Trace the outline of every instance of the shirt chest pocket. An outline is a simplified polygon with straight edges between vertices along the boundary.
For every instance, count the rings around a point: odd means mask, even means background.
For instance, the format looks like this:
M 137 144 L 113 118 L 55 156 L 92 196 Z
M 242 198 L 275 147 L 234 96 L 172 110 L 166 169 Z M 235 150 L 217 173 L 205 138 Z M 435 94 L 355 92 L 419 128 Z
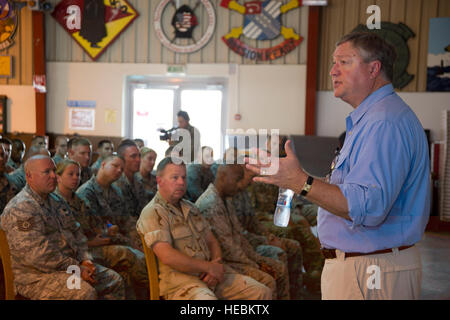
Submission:
M 333 161 L 331 168 L 332 172 L 330 180 L 331 185 L 332 184 L 342 184 L 344 181 L 345 172 L 348 171 L 348 154 L 339 154 Z
M 181 240 L 189 237 L 192 236 L 192 233 L 190 229 L 187 225 L 181 224 L 176 224 L 172 230 L 172 235 L 175 240 Z

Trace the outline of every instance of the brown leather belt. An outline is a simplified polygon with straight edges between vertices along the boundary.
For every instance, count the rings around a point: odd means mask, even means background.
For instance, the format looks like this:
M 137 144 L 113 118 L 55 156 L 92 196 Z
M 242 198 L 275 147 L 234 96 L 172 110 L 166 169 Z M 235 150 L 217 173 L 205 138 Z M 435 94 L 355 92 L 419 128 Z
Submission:
M 350 252 L 346 252 L 345 254 L 345 258 L 369 255 L 380 254 L 388 253 L 392 252 L 392 248 L 390 249 L 385 249 L 372 252 L 368 253 Z M 337 257 L 336 254 L 336 249 L 330 249 L 322 248 L 320 249 L 326 259 L 333 259 Z M 408 246 L 402 246 L 398 248 L 399 251 L 407 249 L 415 245 L 410 245 Z

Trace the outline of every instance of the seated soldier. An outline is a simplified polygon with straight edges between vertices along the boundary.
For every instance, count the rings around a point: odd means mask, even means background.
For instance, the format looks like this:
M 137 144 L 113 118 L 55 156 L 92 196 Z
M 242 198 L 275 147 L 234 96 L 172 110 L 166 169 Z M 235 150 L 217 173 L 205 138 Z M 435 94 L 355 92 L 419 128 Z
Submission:
M 157 156 L 156 151 L 146 147 L 140 148 L 141 160 L 140 167 L 139 171 L 134 174 L 134 178 L 136 182 L 144 187 L 145 192 L 145 196 L 139 197 L 139 206 L 141 210 L 152 200 L 155 195 L 157 191 L 157 187 L 156 176 L 152 173 L 155 163 Z
M 138 138 L 137 138 L 133 140 L 136 144 L 136 145 L 140 151 L 143 147 L 145 147 L 144 141 L 142 139 Z
M 25 187 L 26 183 L 26 178 L 25 173 L 24 166 L 22 163 L 21 166 L 13 172 L 8 175 L 8 178 L 11 183 L 14 184 L 19 191 Z M 23 160 L 26 161 L 30 158 L 36 155 L 43 155 L 50 156 L 50 152 L 44 147 L 37 145 L 29 148 Z
M 68 146 L 68 141 L 69 139 L 65 136 L 57 136 L 55 140 L 55 153 L 52 159 L 55 163 L 56 166 L 58 163 L 66 158 Z
M 130 246 L 138 250 L 142 247 L 140 238 L 136 230 L 136 218 L 131 216 L 126 209 L 122 193 L 113 183 L 120 177 L 123 171 L 124 162 L 122 158 L 117 155 L 112 155 L 103 161 L 99 171 L 96 176 L 92 176 L 87 182 L 79 187 L 76 193 L 84 202 L 86 205 L 88 215 L 96 216 L 100 216 L 105 223 L 118 226 L 118 233 L 114 232 L 114 236 L 111 236 L 112 243 Z
M 107 158 L 109 156 L 113 154 L 114 148 L 114 144 L 109 140 L 101 140 L 98 144 L 97 152 L 99 155 L 97 159 L 91 166 L 92 174 L 97 174 L 103 160 Z
M 107 299 L 123 299 L 125 294 L 123 280 L 119 274 L 112 270 L 92 262 L 92 256 L 87 252 L 86 238 L 81 231 L 80 224 L 76 222 L 67 204 L 58 196 L 52 193 L 56 186 L 55 166 L 50 156 L 38 155 L 26 160 L 25 167 L 27 186 L 9 202 L 1 216 L 1 227 L 5 231 L 10 249 L 16 290 L 22 296 L 32 299 L 94 299 L 98 298 Z M 69 286 L 72 268 L 80 270 L 81 279 L 73 281 L 72 284 L 79 287 L 74 290 Z
M 141 211 L 146 204 L 145 200 L 147 197 L 143 184 L 135 178 L 134 180 L 134 175 L 139 171 L 141 159 L 140 153 L 134 141 L 130 140 L 123 140 L 117 150 L 117 154 L 125 160 L 123 173 L 119 179 L 113 185 L 121 190 L 125 203 L 125 207 L 128 213 L 134 217 L 138 217 Z
M 0 143 L 0 214 L 7 204 L 20 190 L 12 181 L 10 181 L 9 177 L 6 173 L 5 166 L 4 147 Z
M 21 139 L 17 139 L 17 138 L 12 140 L 12 147 L 11 156 L 8 165 L 15 169 L 19 168 L 22 163 L 22 160 L 26 149 L 25 144 Z
M 84 138 L 79 137 L 75 137 L 70 139 L 68 143 L 68 158 L 72 160 L 77 161 L 81 166 L 81 177 L 80 186 L 86 182 L 91 178 L 92 174 L 91 168 L 88 166 L 91 160 L 91 156 L 92 148 L 90 141 Z
M 34 146 L 38 146 L 39 147 L 48 149 L 47 140 L 45 136 L 36 135 L 32 138 L 30 147 Z
M 157 168 L 157 178 L 159 190 L 154 198 L 143 210 L 137 223 L 137 228 L 144 237 L 146 245 L 152 249 L 159 260 L 160 294 L 167 299 L 175 300 L 179 299 L 200 300 L 229 299 L 249 299 L 254 300 L 271 299 L 270 289 L 250 277 L 238 274 L 231 268 L 222 263 L 220 246 L 212 233 L 208 224 L 199 211 L 192 203 L 182 198 L 186 190 L 186 169 L 184 163 L 178 165 L 173 162 L 171 158 L 166 157 L 159 164 Z
M 239 192 L 233 198 L 233 204 L 235 208 L 237 217 L 243 228 L 246 232 L 244 233 L 246 238 L 256 250 L 260 254 L 266 256 L 265 251 L 267 251 L 266 245 L 270 245 L 279 247 L 287 253 L 290 284 L 290 291 L 291 299 L 302 299 L 303 287 L 302 271 L 303 261 L 302 249 L 298 241 L 282 237 L 280 238 L 269 231 L 264 224 L 262 224 L 256 216 L 251 203 L 250 197 L 246 189 L 250 185 L 255 174 L 243 166 L 244 172 L 244 178 L 238 184 Z
M 125 281 L 127 295 L 127 299 L 136 299 L 136 296 L 144 296 L 148 291 L 148 277 L 145 262 L 145 257 L 143 253 L 128 246 L 112 243 L 120 243 L 120 237 L 115 238 L 118 232 L 118 225 L 108 225 L 108 221 L 100 215 L 89 214 L 88 209 L 83 201 L 74 193 L 79 184 L 80 176 L 80 165 L 76 162 L 69 159 L 65 159 L 58 164 L 56 171 L 58 184 L 55 193 L 62 197 L 69 205 L 76 219 L 80 224 L 83 231 L 88 240 L 88 248 L 93 257 L 94 261 L 114 270 L 120 274 Z M 110 163 L 105 163 L 105 170 L 120 170 L 113 167 Z M 136 288 L 136 295 L 133 288 Z
M 320 293 L 320 282 L 321 274 L 325 260 L 320 250 L 320 244 L 318 240 L 311 231 L 311 226 L 301 213 L 302 207 L 295 206 L 295 200 L 292 205 L 291 216 L 289 224 L 286 228 L 275 226 L 273 223 L 273 214 L 275 211 L 278 195 L 278 187 L 272 185 L 260 183 L 252 183 L 248 188 L 250 199 L 256 215 L 263 225 L 272 233 L 281 238 L 289 238 L 297 240 L 301 244 L 303 255 L 303 265 L 306 272 L 303 275 L 303 281 L 310 293 Z
M 211 170 L 211 166 L 213 163 L 213 149 L 207 146 L 203 146 L 201 154 L 202 158 L 201 158 L 199 163 L 191 163 L 187 165 L 187 191 L 186 195 L 189 201 L 195 202 L 200 196 L 207 188 L 209 184 L 214 182 L 214 176 Z
M 231 267 L 241 273 L 249 276 L 266 285 L 272 289 L 272 296 L 281 299 L 289 299 L 289 279 L 287 266 L 281 262 L 267 257 L 262 256 L 255 252 L 243 235 L 243 230 L 236 216 L 235 210 L 231 200 L 226 198 L 234 196 L 238 189 L 238 182 L 243 178 L 243 169 L 242 165 L 234 164 L 219 166 L 214 184 L 210 184 L 208 188 L 195 203 L 211 226 L 213 232 L 219 241 L 223 254 L 223 258 L 225 262 L 230 264 Z
M 12 148 L 12 141 L 7 138 L 0 138 L 0 146 L 1 144 L 4 148 L 4 154 L 5 160 L 4 158 L 5 165 L 5 169 L 7 173 L 13 172 L 15 169 L 15 168 L 9 165 L 11 156 Z

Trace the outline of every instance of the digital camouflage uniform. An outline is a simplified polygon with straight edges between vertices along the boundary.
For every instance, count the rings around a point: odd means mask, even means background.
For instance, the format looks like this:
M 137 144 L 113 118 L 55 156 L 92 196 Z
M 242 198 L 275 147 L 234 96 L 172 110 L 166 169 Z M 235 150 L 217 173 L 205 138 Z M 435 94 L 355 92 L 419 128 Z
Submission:
M 158 189 L 156 178 L 156 176 L 150 173 L 149 177 L 143 177 L 139 171 L 134 174 L 135 183 L 139 185 L 140 194 L 138 197 L 139 202 L 139 206 L 138 215 L 139 215 L 144 207 L 152 200 L 156 193 Z
M 18 167 L 20 166 L 16 163 L 10 158 L 7 162 L 6 165 L 14 169 L 20 168 Z
M 202 216 L 200 212 L 191 202 L 181 199 L 180 204 L 181 210 L 168 203 L 158 192 L 148 206 L 143 210 L 137 223 L 137 228 L 144 237 L 146 244 L 150 249 L 156 242 L 168 242 L 173 248 L 195 259 L 207 261 L 211 261 L 211 254 L 206 239 L 210 227 L 208 223 Z M 200 278 L 200 273 L 183 273 L 159 261 L 159 280 L 160 294 L 169 300 L 202 300 L 231 299 L 266 300 L 271 298 L 270 289 L 250 277 L 239 274 L 225 263 L 224 281 L 210 289 Z
M 136 230 L 136 218 L 130 215 L 126 209 L 122 194 L 120 189 L 113 185 L 112 184 L 108 190 L 103 190 L 96 180 L 96 176 L 93 176 L 88 182 L 78 188 L 76 193 L 85 203 L 89 210 L 90 215 L 99 215 L 102 219 L 104 221 L 119 227 L 119 233 L 116 237 L 112 237 L 113 244 L 127 245 L 139 250 L 142 251 L 142 246 L 140 238 Z
M 281 299 L 290 299 L 289 286 L 289 276 L 287 266 L 282 262 L 261 255 L 256 252 L 242 234 L 243 230 L 237 218 L 231 198 L 223 201 L 220 197 L 213 183 L 208 188 L 195 203 L 211 226 L 213 232 L 221 245 L 223 260 L 236 270 L 242 273 L 252 277 L 272 289 L 272 296 Z M 275 279 L 276 284 L 273 283 Z
M 93 175 L 93 173 L 90 167 L 84 167 L 86 168 L 81 168 L 80 181 L 80 186 L 87 182 Z
M 43 199 L 27 185 L 20 193 L 9 202 L 1 217 L 1 225 L 6 234 L 10 249 L 15 286 L 18 293 L 26 298 L 35 299 L 104 299 L 124 299 L 125 295 L 123 280 L 119 274 L 95 263 L 96 270 L 94 276 L 97 283 L 92 286 L 87 282 L 81 279 L 80 289 L 68 289 L 67 282 L 72 274 L 66 272 L 69 266 L 79 266 L 83 260 L 92 260 L 92 256 L 87 251 L 86 239 L 81 230 L 80 225 L 74 218 L 67 204 L 55 194 L 49 194 L 47 200 Z
M 146 267 L 145 256 L 141 251 L 134 249 L 127 245 L 128 240 L 119 235 L 113 239 L 107 233 L 107 221 L 102 215 L 91 211 L 91 210 L 78 195 L 74 194 L 72 200 L 68 203 L 73 213 L 76 220 L 80 223 L 82 230 L 88 241 L 92 240 L 99 234 L 111 238 L 111 241 L 116 243 L 102 246 L 89 247 L 89 250 L 95 262 L 112 269 L 119 273 L 125 281 L 127 299 L 136 299 L 135 288 L 137 292 L 137 296 L 144 296 L 148 291 L 148 276 Z M 56 194 L 60 195 L 57 189 Z
M 267 256 L 265 252 L 267 250 L 264 245 L 266 245 L 274 236 L 258 219 L 251 204 L 250 196 L 246 190 L 240 192 L 233 197 L 233 204 L 235 208 L 237 216 L 242 226 L 246 231 L 245 236 L 259 254 Z M 303 264 L 303 260 L 302 249 L 298 241 L 282 237 L 280 239 L 281 244 L 287 255 L 289 274 L 291 299 L 298 299 L 301 297 L 301 293 L 303 286 L 302 268 Z
M 92 174 L 95 175 L 97 174 L 99 169 L 100 169 L 103 158 L 102 160 L 101 157 L 98 157 L 96 161 L 90 166 Z
M 16 187 L 19 191 L 25 187 L 26 183 L 26 178 L 24 169 L 24 165 L 22 164 L 19 168 L 8 174 L 8 179 L 12 184 L 16 186 Z
M 144 185 L 134 178 L 131 184 L 124 172 L 121 177 L 116 181 L 112 184 L 121 190 L 125 204 L 126 209 L 132 216 L 137 218 L 144 207 L 142 206 L 147 198 L 147 194 L 145 190 Z
M 303 277 L 303 280 L 309 290 L 316 294 L 320 289 L 320 278 L 324 263 L 324 257 L 320 250 L 320 244 L 318 240 L 311 231 L 310 225 L 306 219 L 301 213 L 301 207 L 294 205 L 288 227 L 278 227 L 273 224 L 273 212 L 275 211 L 278 194 L 278 187 L 269 184 L 257 183 L 252 183 L 248 188 L 252 203 L 258 218 L 269 231 L 279 237 L 284 237 L 297 240 L 301 244 L 303 255 L 303 265 L 306 272 Z
M 210 169 L 210 167 L 203 166 L 197 163 L 187 164 L 186 172 L 187 178 L 187 191 L 185 197 L 192 202 L 195 202 L 200 196 L 208 187 L 210 183 L 213 183 L 215 179 L 214 175 Z
M 55 166 L 60 162 L 64 160 L 66 158 L 61 157 L 59 154 L 55 154 L 53 158 L 52 158 L 55 164 Z
M 0 173 L 0 214 L 6 206 L 7 204 L 20 190 L 10 179 L 8 175 L 5 173 Z

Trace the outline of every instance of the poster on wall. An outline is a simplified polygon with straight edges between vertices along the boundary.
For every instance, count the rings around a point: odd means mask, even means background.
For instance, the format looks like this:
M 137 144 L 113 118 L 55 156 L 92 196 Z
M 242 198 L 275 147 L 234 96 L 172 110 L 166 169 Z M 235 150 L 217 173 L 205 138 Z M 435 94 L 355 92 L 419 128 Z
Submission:
M 300 45 L 303 39 L 294 29 L 283 25 L 281 19 L 282 15 L 293 9 L 300 7 L 302 2 L 294 0 L 284 4 L 279 1 L 273 0 L 242 2 L 231 0 L 222 0 L 220 6 L 239 13 L 243 16 L 243 23 L 241 27 L 231 29 L 222 39 L 229 48 L 239 55 L 252 60 L 259 61 L 268 61 L 277 59 L 283 57 Z M 254 48 L 245 42 L 249 40 L 265 41 L 274 40 L 282 36 L 282 42 L 274 46 L 266 48 Z
M 52 15 L 57 21 L 95 62 L 101 55 L 118 37 L 139 15 L 135 8 L 125 0 L 63 0 L 56 5 Z
M 430 18 L 428 49 L 427 72 L 427 91 L 450 91 L 450 33 L 448 32 L 450 29 L 450 17 L 446 17 L 442 18 Z
M 213 4 L 208 0 L 197 0 L 194 6 L 190 6 L 189 2 L 183 3 L 179 1 L 167 0 L 161 0 L 155 9 L 154 18 L 154 28 L 157 37 L 166 48 L 177 53 L 192 53 L 199 50 L 205 46 L 212 37 L 215 29 L 216 19 L 215 10 Z M 194 29 L 203 31 L 199 37 L 194 36 Z M 202 16 L 201 12 L 196 12 L 203 6 L 206 17 Z M 171 24 L 164 23 L 169 20 Z
M 95 109 L 75 108 L 69 108 L 69 129 L 76 130 L 95 130 Z
M 26 6 L 26 2 L 19 2 L 7 0 L 0 0 L 0 51 L 6 49 L 14 44 L 14 38 L 17 32 L 19 24 L 19 10 L 25 6 Z

